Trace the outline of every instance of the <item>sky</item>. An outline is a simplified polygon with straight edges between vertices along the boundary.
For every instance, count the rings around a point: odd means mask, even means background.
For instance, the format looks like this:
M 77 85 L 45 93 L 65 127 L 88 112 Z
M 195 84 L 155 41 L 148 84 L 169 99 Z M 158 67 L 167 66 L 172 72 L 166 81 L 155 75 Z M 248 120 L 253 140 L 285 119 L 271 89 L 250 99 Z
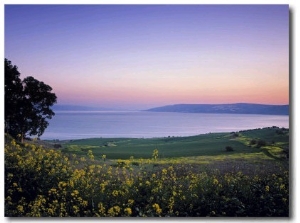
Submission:
M 51 86 L 58 99 L 58 104 L 84 105 L 110 108 L 145 109 L 158 106 L 187 103 L 192 104 L 251 103 L 270 104 L 289 104 L 289 5 L 283 5 L 11 5 L 7 4 L 4 8 L 4 56 L 18 67 L 22 77 L 31 76 Z

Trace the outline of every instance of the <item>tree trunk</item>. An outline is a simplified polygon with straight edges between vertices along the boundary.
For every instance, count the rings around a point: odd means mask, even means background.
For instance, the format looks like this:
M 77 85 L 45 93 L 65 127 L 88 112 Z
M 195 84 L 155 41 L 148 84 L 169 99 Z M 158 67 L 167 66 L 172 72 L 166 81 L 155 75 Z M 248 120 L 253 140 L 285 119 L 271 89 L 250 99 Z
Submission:
M 24 143 L 24 135 L 25 134 L 21 133 L 21 143 Z

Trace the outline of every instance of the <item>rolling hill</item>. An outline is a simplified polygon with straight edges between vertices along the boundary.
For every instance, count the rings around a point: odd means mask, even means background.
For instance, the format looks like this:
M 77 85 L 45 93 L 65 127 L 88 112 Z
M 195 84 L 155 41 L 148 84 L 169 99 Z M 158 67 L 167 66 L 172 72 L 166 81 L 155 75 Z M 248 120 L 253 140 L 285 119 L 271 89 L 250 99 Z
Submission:
M 219 113 L 223 114 L 225 113 L 234 114 L 253 114 L 276 115 L 289 115 L 289 105 L 271 105 L 261 104 L 241 103 L 237 103 L 233 104 L 178 104 L 152 108 L 145 111 L 156 112 L 170 112 L 193 113 Z

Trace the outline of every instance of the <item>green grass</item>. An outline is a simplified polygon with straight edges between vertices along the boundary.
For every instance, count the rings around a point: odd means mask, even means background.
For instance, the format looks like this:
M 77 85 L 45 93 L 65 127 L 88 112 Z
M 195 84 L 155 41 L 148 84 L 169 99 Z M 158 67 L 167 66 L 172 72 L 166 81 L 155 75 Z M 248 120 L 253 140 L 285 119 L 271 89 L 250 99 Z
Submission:
M 86 154 L 86 150 L 91 150 L 95 156 L 107 155 L 107 158 L 114 159 L 129 159 L 131 155 L 137 158 L 151 158 L 154 149 L 159 149 L 161 159 L 162 158 L 196 156 L 210 155 L 211 156 L 222 154 L 228 154 L 225 150 L 225 146 L 230 146 L 234 148 L 233 153 L 246 153 L 253 152 L 255 151 L 242 143 L 237 141 L 229 140 L 228 134 L 221 134 L 210 134 L 191 137 L 160 138 L 146 139 L 94 139 L 78 140 L 69 142 L 64 145 L 65 151 L 75 152 L 78 154 Z
M 289 133 L 288 129 L 281 130 L 283 129 L 272 127 L 268 128 L 242 131 L 235 133 L 212 133 L 186 137 L 177 137 L 155 138 L 146 139 L 140 138 L 96 138 L 65 141 L 60 142 L 63 148 L 62 151 L 66 153 L 74 153 L 78 155 L 86 155 L 88 150 L 92 150 L 93 153 L 96 159 L 101 159 L 102 155 L 106 155 L 107 159 L 129 159 L 130 157 L 147 159 L 152 157 L 153 149 L 159 149 L 159 158 L 163 159 L 185 157 L 209 157 L 213 156 L 213 159 L 224 159 L 224 157 L 247 157 L 282 158 L 282 149 L 289 146 Z M 265 141 L 267 145 L 259 148 L 257 145 L 249 145 L 250 140 L 252 139 Z M 225 148 L 227 146 L 231 146 L 235 151 L 227 152 Z
M 130 206 L 131 216 L 153 216 L 153 212 L 160 215 L 153 207 L 160 207 L 161 216 L 289 216 L 289 160 L 286 156 L 289 150 L 289 129 L 266 128 L 229 133 L 213 133 L 188 137 L 178 137 L 143 139 L 121 138 L 110 139 L 100 138 L 65 141 L 31 141 L 19 145 L 13 140 L 6 140 L 5 148 L 6 182 L 6 216 L 68 216 L 122 216 L 127 214 L 129 200 L 133 201 Z M 157 148 L 159 158 L 151 158 Z M 233 151 L 226 151 L 227 146 L 233 147 Z M 113 213 L 117 206 L 122 212 Z M 52 150 L 55 144 L 58 151 Z M 106 155 L 106 159 L 102 159 L 102 155 Z M 45 149 L 40 145 L 46 145 Z
M 262 139 L 269 143 L 281 143 L 288 144 L 289 140 L 289 129 L 280 128 L 276 127 L 269 127 L 271 128 L 266 128 L 251 130 L 241 131 L 241 134 L 246 137 L 249 138 L 258 139 Z

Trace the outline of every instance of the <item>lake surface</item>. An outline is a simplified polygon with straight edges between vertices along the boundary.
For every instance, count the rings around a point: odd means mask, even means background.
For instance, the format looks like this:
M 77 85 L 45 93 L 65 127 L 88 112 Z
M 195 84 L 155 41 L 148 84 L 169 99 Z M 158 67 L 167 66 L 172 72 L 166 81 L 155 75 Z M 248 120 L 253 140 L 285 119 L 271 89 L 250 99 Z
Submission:
M 49 122 L 49 126 L 41 137 L 41 139 L 56 139 L 63 140 L 68 139 L 97 138 L 101 137 L 106 138 L 119 137 L 142 138 L 177 136 L 189 136 L 214 132 L 228 132 L 274 126 L 289 128 L 289 116 L 234 114 L 214 114 L 192 113 L 178 113 L 130 111 L 122 112 L 116 111 L 112 112 L 102 111 L 81 112 L 75 111 L 59 111 Z

